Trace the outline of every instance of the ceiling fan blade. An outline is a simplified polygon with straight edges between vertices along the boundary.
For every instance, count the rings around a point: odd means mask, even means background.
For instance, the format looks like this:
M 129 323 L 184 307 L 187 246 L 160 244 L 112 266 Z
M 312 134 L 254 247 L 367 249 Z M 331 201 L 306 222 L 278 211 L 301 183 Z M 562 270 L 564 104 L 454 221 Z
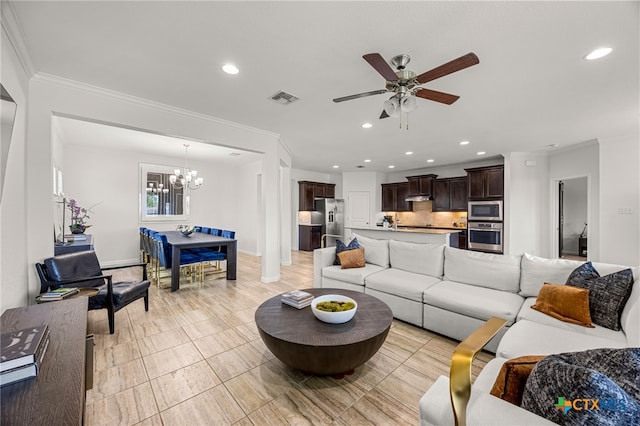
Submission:
M 422 84 L 461 70 L 479 63 L 478 57 L 473 53 L 469 53 L 417 76 L 415 80 Z
M 385 110 L 383 110 L 379 118 L 380 119 L 382 119 L 390 117 Z
M 459 99 L 459 96 L 424 88 L 418 88 L 414 93 L 414 95 L 421 98 L 438 102 L 450 105 Z
M 379 53 L 373 53 L 369 54 L 363 55 L 363 58 L 380 74 L 388 81 L 394 82 L 398 80 L 398 78 L 395 72 Z
M 388 91 L 385 89 L 382 89 L 378 90 L 351 95 L 333 99 L 333 102 L 337 103 L 341 102 L 360 98 L 375 95 L 386 93 Z

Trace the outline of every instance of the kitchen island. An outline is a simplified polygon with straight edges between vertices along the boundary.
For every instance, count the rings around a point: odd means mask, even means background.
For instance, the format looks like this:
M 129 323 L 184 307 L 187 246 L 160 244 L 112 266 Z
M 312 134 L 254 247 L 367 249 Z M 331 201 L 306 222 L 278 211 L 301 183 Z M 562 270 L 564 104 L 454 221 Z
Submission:
M 453 247 L 459 248 L 459 240 L 458 236 L 465 228 L 461 228 L 460 230 L 411 227 L 400 227 L 396 230 L 392 228 L 385 228 L 376 226 L 374 227 L 359 227 L 345 228 L 345 236 L 355 233 L 366 237 L 378 239 L 391 239 L 399 241 L 434 244 L 443 244 Z

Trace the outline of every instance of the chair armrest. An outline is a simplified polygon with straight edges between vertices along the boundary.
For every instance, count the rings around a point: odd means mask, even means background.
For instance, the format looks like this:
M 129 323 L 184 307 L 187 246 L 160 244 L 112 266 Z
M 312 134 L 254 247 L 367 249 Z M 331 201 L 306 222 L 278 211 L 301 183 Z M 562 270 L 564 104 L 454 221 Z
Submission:
M 322 287 L 322 268 L 333 265 L 335 258 L 336 247 L 327 247 L 325 248 L 315 249 L 313 253 L 314 259 L 314 288 L 318 288 Z
M 71 284 L 75 284 L 94 280 L 99 279 L 105 279 L 109 282 L 111 281 L 112 275 L 102 275 L 98 276 L 95 276 L 77 279 L 72 280 L 60 281 L 48 281 L 49 284 L 52 284 L 61 286 L 65 286 Z
M 457 346 L 454 351 L 452 358 L 450 370 L 450 396 L 456 425 L 466 426 L 466 409 L 471 393 L 471 368 L 473 360 L 477 354 L 497 333 L 508 321 L 497 317 L 492 317 L 487 322 L 477 329 Z
M 138 267 L 143 267 L 147 266 L 147 264 L 143 262 L 136 263 L 106 267 L 101 267 L 101 270 L 105 271 L 108 270 L 119 269 L 133 267 L 140 266 Z

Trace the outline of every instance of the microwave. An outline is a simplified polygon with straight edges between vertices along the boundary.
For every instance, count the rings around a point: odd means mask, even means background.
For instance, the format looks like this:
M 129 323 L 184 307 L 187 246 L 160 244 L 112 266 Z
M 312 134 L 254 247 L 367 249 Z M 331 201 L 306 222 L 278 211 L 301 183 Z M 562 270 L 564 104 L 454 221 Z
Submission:
M 503 200 L 496 200 L 494 201 L 468 201 L 468 214 L 467 221 L 503 221 Z

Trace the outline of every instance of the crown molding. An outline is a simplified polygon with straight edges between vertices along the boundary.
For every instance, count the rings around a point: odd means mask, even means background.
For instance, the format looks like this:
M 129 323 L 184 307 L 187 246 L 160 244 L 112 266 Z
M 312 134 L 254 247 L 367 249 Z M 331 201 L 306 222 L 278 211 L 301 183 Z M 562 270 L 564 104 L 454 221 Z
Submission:
M 46 73 L 39 72 L 33 78 L 52 85 L 66 89 L 70 89 L 106 97 L 116 100 L 161 111 L 184 116 L 190 118 L 206 121 L 270 137 L 279 140 L 280 136 L 279 134 L 245 125 L 192 111 L 162 103 L 107 89 L 58 76 Z
M 28 78 L 30 78 L 35 75 L 36 69 L 30 55 L 25 42 L 24 41 L 24 33 L 23 31 L 11 2 L 7 1 L 0 1 L 0 20 L 3 32 L 6 34 L 9 41 L 19 60 L 22 67 Z
M 282 137 L 279 137 L 279 142 L 283 149 L 287 152 L 290 157 L 292 161 L 295 157 L 292 151 L 288 145 L 286 143 Z

